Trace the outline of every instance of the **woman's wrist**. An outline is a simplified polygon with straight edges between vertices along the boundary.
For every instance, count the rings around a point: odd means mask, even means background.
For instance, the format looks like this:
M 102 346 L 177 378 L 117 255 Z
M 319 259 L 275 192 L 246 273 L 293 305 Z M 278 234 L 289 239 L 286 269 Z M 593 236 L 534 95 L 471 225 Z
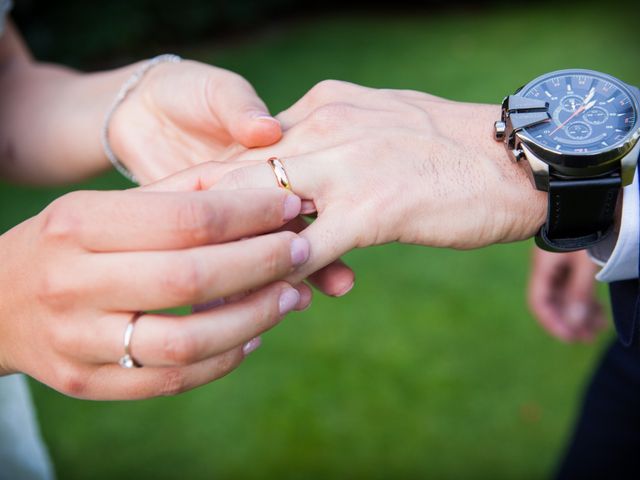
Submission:
M 100 133 L 106 111 L 122 83 L 135 66 L 104 72 L 84 74 L 58 66 L 42 64 L 31 64 L 14 70 L 11 78 L 3 79 L 4 98 L 1 120 L 3 150 L 11 161 L 4 162 L 4 173 L 8 178 L 31 183 L 59 183 L 75 181 L 105 170 L 109 166 L 101 144 Z
M 79 168 L 84 171 L 82 175 L 87 176 L 109 169 L 111 165 L 105 153 L 102 137 L 102 133 L 105 123 L 105 117 L 116 96 L 124 83 L 143 62 L 137 63 L 113 70 L 83 75 L 78 77 L 68 88 L 66 102 L 73 105 L 73 98 L 80 99 L 80 108 L 74 112 L 70 112 L 70 126 L 73 132 L 69 138 L 73 142 L 80 142 L 69 148 L 74 150 L 73 155 L 77 160 Z M 78 99 L 74 102 L 78 105 Z

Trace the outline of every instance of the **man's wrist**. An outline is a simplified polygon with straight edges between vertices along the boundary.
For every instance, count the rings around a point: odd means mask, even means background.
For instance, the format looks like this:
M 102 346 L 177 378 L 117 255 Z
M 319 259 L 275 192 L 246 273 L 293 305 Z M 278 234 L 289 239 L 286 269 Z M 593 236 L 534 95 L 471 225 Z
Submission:
M 501 107 L 497 105 L 491 105 L 486 108 L 487 115 L 482 116 L 487 120 L 483 122 L 484 130 L 482 136 L 483 149 L 498 167 L 495 180 L 489 194 L 494 200 L 496 219 L 496 229 L 499 234 L 498 242 L 504 243 L 524 240 L 534 236 L 546 221 L 548 208 L 548 193 L 536 189 L 533 183 L 529 165 L 523 161 L 515 161 L 502 143 L 493 140 L 493 120 L 499 116 Z

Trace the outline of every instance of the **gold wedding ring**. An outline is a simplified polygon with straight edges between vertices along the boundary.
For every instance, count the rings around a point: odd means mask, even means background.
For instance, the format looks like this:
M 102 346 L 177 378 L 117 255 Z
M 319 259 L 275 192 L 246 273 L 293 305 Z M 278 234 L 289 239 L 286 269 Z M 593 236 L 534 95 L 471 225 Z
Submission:
M 283 164 L 277 157 L 270 157 L 267 161 L 271 167 L 275 175 L 279 187 L 292 191 L 291 185 Z

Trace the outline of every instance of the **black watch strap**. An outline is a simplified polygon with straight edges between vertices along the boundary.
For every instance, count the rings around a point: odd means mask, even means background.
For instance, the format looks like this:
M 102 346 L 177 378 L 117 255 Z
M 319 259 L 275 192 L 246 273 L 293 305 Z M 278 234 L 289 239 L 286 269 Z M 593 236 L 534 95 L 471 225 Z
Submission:
M 595 245 L 607 237 L 613 230 L 615 210 L 618 197 L 621 187 L 621 179 L 619 175 L 599 178 L 566 180 L 551 176 L 549 186 L 547 222 L 543 226 L 536 237 L 536 242 L 541 248 L 552 251 L 565 252 L 583 249 Z

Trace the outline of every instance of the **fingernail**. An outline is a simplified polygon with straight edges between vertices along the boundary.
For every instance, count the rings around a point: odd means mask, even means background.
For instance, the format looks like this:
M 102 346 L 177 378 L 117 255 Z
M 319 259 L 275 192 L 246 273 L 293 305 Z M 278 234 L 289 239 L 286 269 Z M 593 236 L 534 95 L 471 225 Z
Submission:
M 281 315 L 284 315 L 292 311 L 297 305 L 300 299 L 300 294 L 296 289 L 288 288 L 282 292 L 279 299 L 279 310 Z
M 243 354 L 246 356 L 253 352 L 254 351 L 261 346 L 262 342 L 260 337 L 255 337 L 255 338 L 246 343 L 243 347 Z
M 351 291 L 354 288 L 355 282 L 352 282 L 347 288 L 340 293 L 336 294 L 336 297 L 341 297 L 345 295 Z
M 266 113 L 255 113 L 252 117 L 257 120 L 267 120 L 275 122 L 279 124 L 280 124 L 279 120 L 270 115 Z
M 317 211 L 316 207 L 313 201 L 311 200 L 302 200 L 301 203 L 300 214 L 309 214 L 316 213 Z
M 309 257 L 310 252 L 310 248 L 309 243 L 305 238 L 301 237 L 297 237 L 291 241 L 291 259 L 293 266 L 297 266 L 301 265 L 307 261 Z
M 298 216 L 300 212 L 301 208 L 301 199 L 297 196 L 292 194 L 288 194 L 285 198 L 284 203 L 284 220 L 289 221 Z
M 297 290 L 300 294 L 300 299 L 298 303 L 295 308 L 298 311 L 303 311 L 307 310 L 310 306 L 312 301 L 312 294 L 310 290 L 302 290 L 304 291 Z

